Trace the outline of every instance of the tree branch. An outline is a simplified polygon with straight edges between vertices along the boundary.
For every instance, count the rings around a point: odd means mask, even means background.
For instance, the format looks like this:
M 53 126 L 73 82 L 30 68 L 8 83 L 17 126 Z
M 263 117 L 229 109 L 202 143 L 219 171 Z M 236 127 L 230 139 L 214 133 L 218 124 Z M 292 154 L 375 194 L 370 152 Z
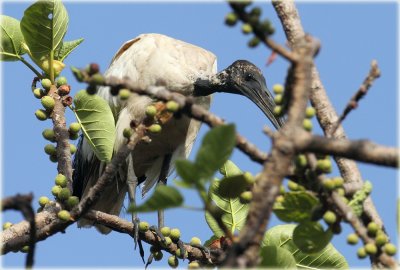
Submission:
M 135 233 L 133 223 L 127 221 L 117 216 L 111 215 L 100 211 L 90 210 L 85 214 L 85 218 L 89 219 L 97 223 L 108 227 L 115 231 L 127 234 L 133 237 Z M 195 260 L 200 262 L 205 265 L 209 264 L 211 262 L 216 265 L 218 265 L 218 257 L 212 252 L 209 254 L 198 248 L 188 244 L 184 244 L 184 248 L 188 251 L 188 257 L 190 261 Z M 175 255 L 176 250 L 179 248 L 177 244 L 173 243 L 167 247 L 166 247 L 161 244 L 161 239 L 155 234 L 150 230 L 144 233 L 139 232 L 139 239 L 161 250 L 167 251 L 171 254 Z
M 62 102 L 63 98 L 58 94 L 56 85 L 52 85 L 50 89 L 49 94 L 55 101 L 55 105 L 51 115 L 55 136 L 57 143 L 57 160 L 58 162 L 57 169 L 59 173 L 64 175 L 68 180 L 68 187 L 72 192 L 72 167 L 70 147 L 69 138 L 69 134 L 68 130 L 66 126 L 65 111 L 65 107 Z
M 328 138 L 321 136 L 313 135 L 307 132 L 303 131 L 297 134 L 297 136 L 293 142 L 298 152 L 311 152 L 321 154 L 337 156 L 373 164 L 397 168 L 400 166 L 399 155 L 399 149 L 376 144 L 367 140 L 358 140 L 354 141 L 345 139 L 338 139 Z
M 29 247 L 28 253 L 26 259 L 26 263 L 25 265 L 27 269 L 32 269 L 34 262 L 34 258 L 36 239 L 36 232 L 35 213 L 31 205 L 32 200 L 34 196 L 32 194 L 24 195 L 17 194 L 17 195 L 10 197 L 4 198 L 1 203 L 2 210 L 4 211 L 12 209 L 16 210 L 21 211 L 24 217 L 29 225 L 29 233 L 28 237 L 29 237 L 28 243 Z M 8 229 L 11 230 L 11 228 Z
M 339 124 L 340 125 L 349 113 L 356 108 L 357 108 L 359 100 L 366 95 L 373 82 L 378 78 L 380 77 L 380 70 L 376 61 L 374 59 L 371 63 L 371 67 L 367 75 L 362 84 L 358 90 L 350 100 L 339 119 L 333 127 L 331 132 L 330 134 L 336 133 L 335 132 L 337 128 Z

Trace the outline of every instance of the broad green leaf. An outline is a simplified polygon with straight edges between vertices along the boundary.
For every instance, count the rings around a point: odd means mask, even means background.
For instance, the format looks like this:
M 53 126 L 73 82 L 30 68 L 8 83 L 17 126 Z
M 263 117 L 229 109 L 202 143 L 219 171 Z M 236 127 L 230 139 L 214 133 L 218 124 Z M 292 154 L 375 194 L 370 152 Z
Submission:
M 198 151 L 195 162 L 197 168 L 201 168 L 200 172 L 203 179 L 210 179 L 219 168 L 227 161 L 233 150 L 236 143 L 235 130 L 235 126 L 232 124 L 228 125 L 223 125 L 216 127 L 212 129 L 204 136 L 201 147 Z
M 240 174 L 242 174 L 242 172 L 231 160 L 227 160 L 224 164 L 219 170 L 221 174 L 227 177 L 234 176 Z
M 295 244 L 302 252 L 307 253 L 314 253 L 319 252 L 327 246 L 332 238 L 333 234 L 330 230 L 325 231 L 322 226 L 319 222 L 305 222 L 297 225 L 293 232 L 293 240 Z
M 20 23 L 17 19 L 4 15 L 0 15 L 1 36 L 0 59 L 2 61 L 15 61 L 19 60 L 21 55 L 22 55 L 26 52 L 23 46 L 24 42 L 24 38 L 21 32 L 20 27 Z
M 169 186 L 161 185 L 157 185 L 155 190 L 151 197 L 141 205 L 137 206 L 131 205 L 128 210 L 130 212 L 149 212 L 159 210 L 176 207 L 181 206 L 183 202 L 183 198 L 179 191 L 173 187 Z
M 276 202 L 274 205 L 273 211 L 280 220 L 287 222 L 297 222 L 310 221 L 314 210 L 319 204 L 319 200 L 313 195 L 307 192 L 303 191 L 296 192 L 289 192 L 284 194 L 284 198 L 283 202 Z
M 222 221 L 231 232 L 240 231 L 244 224 L 245 223 L 249 207 L 249 204 L 242 204 L 238 198 L 230 198 L 232 199 L 225 198 L 218 193 L 219 181 L 213 181 L 210 187 L 209 191 L 211 199 L 222 212 Z M 214 218 L 206 211 L 206 220 L 210 228 L 214 233 L 216 237 L 224 236 L 224 232 L 218 225 Z
M 332 244 L 328 244 L 324 249 L 319 252 L 312 254 L 308 254 L 304 253 L 294 244 L 293 239 L 293 232 L 296 226 L 297 225 L 291 224 L 284 225 L 280 225 L 273 227 L 266 232 L 262 245 L 265 246 L 269 246 L 273 245 L 287 249 L 294 257 L 296 261 L 298 269 L 319 269 L 323 268 L 332 269 L 349 269 L 347 262 L 344 257 L 344 256 L 339 253 Z
M 89 144 L 99 160 L 107 162 L 111 160 L 116 133 L 113 115 L 107 102 L 102 98 L 96 95 L 89 95 L 86 90 L 80 90 L 74 98 L 75 109 L 74 111 L 77 119 L 82 127 L 82 131 Z
M 278 246 L 265 246 L 261 248 L 260 253 L 262 260 L 259 266 L 260 266 L 264 268 L 281 269 L 297 269 L 296 262 L 292 254 L 287 250 Z
M 217 193 L 221 196 L 225 198 L 233 198 L 237 197 L 244 191 L 245 191 L 248 186 L 248 184 L 245 177 L 244 177 L 242 173 L 241 175 L 237 175 L 226 177 L 225 177 L 220 181 Z
M 54 58 L 62 62 L 74 49 L 82 43 L 84 39 L 82 38 L 72 41 L 62 42 L 61 46 L 58 47 L 55 53 Z
M 199 171 L 195 165 L 191 161 L 187 160 L 177 160 L 175 164 L 177 173 L 183 180 L 185 182 L 189 184 L 193 184 L 199 181 L 200 181 L 201 176 Z
M 55 51 L 61 44 L 68 26 L 68 15 L 64 6 L 60 0 L 39 0 L 26 9 L 23 17 L 21 21 L 21 31 L 30 50 L 31 55 L 35 62 L 41 62 L 48 58 L 51 51 Z

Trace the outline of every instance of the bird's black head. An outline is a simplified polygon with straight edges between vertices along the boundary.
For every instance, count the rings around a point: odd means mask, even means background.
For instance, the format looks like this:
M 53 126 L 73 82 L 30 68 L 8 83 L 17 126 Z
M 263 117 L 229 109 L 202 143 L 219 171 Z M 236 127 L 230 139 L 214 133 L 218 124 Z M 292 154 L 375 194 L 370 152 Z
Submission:
M 266 84 L 265 79 L 262 74 L 259 68 L 250 62 L 245 60 L 237 60 L 228 67 L 222 71 L 217 74 L 216 77 L 220 82 L 224 89 L 225 88 L 223 92 L 245 95 L 242 91 L 243 87 L 255 89 L 261 84 Z
M 197 81 L 195 85 L 195 91 L 204 93 L 209 92 L 208 94 L 216 92 L 223 92 L 244 95 L 259 107 L 273 124 L 277 128 L 281 127 L 284 123 L 282 118 L 274 116 L 273 111 L 275 104 L 272 96 L 266 85 L 265 79 L 260 69 L 250 62 L 245 60 L 238 60 L 217 74 L 208 81 L 202 80 Z

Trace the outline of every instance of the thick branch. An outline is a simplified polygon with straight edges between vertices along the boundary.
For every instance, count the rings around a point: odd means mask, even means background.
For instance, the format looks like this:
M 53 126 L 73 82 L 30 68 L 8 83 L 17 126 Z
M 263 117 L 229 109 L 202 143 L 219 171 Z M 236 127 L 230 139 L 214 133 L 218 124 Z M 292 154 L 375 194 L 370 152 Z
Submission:
M 69 138 L 69 134 L 68 130 L 66 126 L 65 111 L 65 107 L 62 102 L 62 97 L 58 95 L 56 86 L 52 84 L 49 94 L 55 101 L 55 106 L 52 112 L 51 116 L 54 128 L 55 136 L 57 143 L 57 156 L 58 164 L 57 169 L 59 173 L 65 175 L 68 180 L 68 187 L 72 192 L 72 167 L 70 147 Z
M 399 157 L 399 149 L 376 144 L 367 140 L 361 140 L 353 141 L 345 139 L 334 139 L 321 136 L 313 135 L 307 132 L 303 131 L 298 134 L 293 142 L 298 152 L 311 152 L 321 154 L 337 156 L 373 164 L 398 168 L 400 164 Z
M 90 210 L 84 217 L 93 221 L 98 224 L 106 226 L 118 232 L 127 234 L 133 237 L 135 233 L 133 223 L 120 218 L 120 217 L 108 214 L 100 211 Z M 218 265 L 217 257 L 215 256 L 213 252 L 209 254 L 196 247 L 192 246 L 188 244 L 184 244 L 185 249 L 188 251 L 188 257 L 190 261 L 195 260 L 200 262 L 206 265 L 210 263 L 210 260 L 213 264 Z M 151 245 L 156 247 L 161 250 L 164 250 L 172 254 L 175 254 L 175 251 L 179 248 L 177 244 L 173 243 L 167 247 L 161 246 L 161 239 L 155 234 L 149 230 L 145 233 L 139 232 L 139 239 Z

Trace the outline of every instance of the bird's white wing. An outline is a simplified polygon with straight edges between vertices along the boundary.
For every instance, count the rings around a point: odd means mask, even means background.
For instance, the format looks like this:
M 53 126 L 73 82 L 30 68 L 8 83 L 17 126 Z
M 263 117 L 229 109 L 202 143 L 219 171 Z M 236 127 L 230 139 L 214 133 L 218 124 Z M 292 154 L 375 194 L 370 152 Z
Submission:
M 105 73 L 105 77 L 113 77 L 121 79 L 129 79 L 133 88 L 145 89 L 151 86 L 164 86 L 168 89 L 186 95 L 192 94 L 194 81 L 199 78 L 206 79 L 216 73 L 216 56 L 210 52 L 194 45 L 159 34 L 144 34 L 127 42 L 122 46 L 114 57 L 108 69 Z M 160 146 L 161 151 L 158 158 L 154 159 L 153 156 L 157 156 L 157 152 L 144 150 L 139 152 L 135 152 L 131 155 L 142 158 L 151 153 L 151 162 L 145 171 L 146 179 L 143 188 L 143 192 L 149 190 L 158 180 L 160 173 L 163 156 L 169 146 L 172 156 L 169 171 L 173 170 L 174 159 L 188 157 L 201 124 L 193 119 L 176 128 L 185 133 L 186 137 L 177 143 L 174 139 L 183 137 L 176 135 L 176 129 L 170 129 L 173 135 L 163 134 L 167 137 L 160 141 L 167 145 Z M 97 94 L 107 100 L 114 113 L 117 127 L 117 138 L 114 147 L 117 151 L 123 141 L 122 132 L 123 128 L 128 127 L 131 120 L 139 121 L 144 117 L 146 106 L 152 102 L 151 98 L 132 94 L 127 102 L 121 102 L 118 98 L 111 95 L 108 87 L 101 87 Z M 84 140 L 78 152 L 79 159 L 75 162 L 84 161 L 75 167 L 80 169 L 78 176 L 84 178 L 81 193 L 85 194 L 97 179 L 102 166 Z M 126 176 L 122 171 L 117 178 L 114 184 L 110 185 L 103 194 L 99 201 L 93 208 L 117 215 L 121 209 L 126 190 L 124 183 Z M 197 98 L 199 104 L 208 109 L 210 102 L 209 96 L 202 98 Z M 98 228 L 104 233 L 109 232 L 102 227 Z M 80 225 L 87 225 L 83 220 Z

